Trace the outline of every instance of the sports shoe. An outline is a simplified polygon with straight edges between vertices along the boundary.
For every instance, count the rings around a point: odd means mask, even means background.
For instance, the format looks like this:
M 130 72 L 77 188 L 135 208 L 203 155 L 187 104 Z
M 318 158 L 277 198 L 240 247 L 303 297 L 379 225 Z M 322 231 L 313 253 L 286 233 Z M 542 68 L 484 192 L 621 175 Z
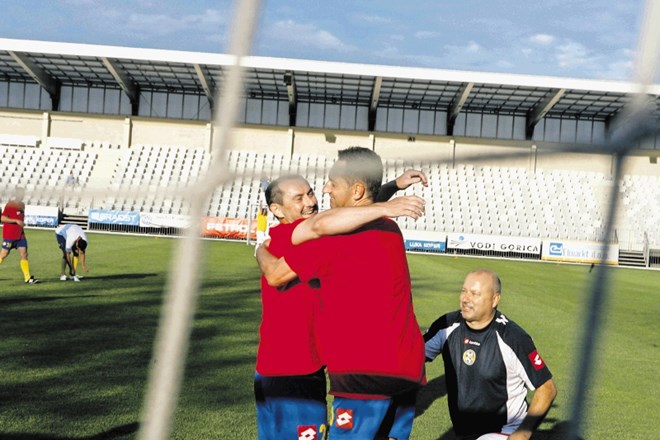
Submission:
M 36 284 L 41 282 L 33 276 L 32 276 L 27 280 L 24 282 L 27 284 Z
M 79 277 L 74 275 L 72 278 L 74 282 L 80 282 L 80 281 Z
M 60 280 L 61 281 L 65 281 L 67 280 L 67 276 L 65 275 L 61 275 Z

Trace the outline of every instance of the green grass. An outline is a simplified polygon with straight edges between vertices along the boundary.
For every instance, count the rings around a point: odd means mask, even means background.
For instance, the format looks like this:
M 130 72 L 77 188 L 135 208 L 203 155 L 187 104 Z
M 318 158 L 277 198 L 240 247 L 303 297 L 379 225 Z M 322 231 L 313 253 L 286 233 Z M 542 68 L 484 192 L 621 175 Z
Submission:
M 29 230 L 30 262 L 33 274 L 44 281 L 41 285 L 24 286 L 15 251 L 0 267 L 0 438 L 12 440 L 43 439 L 131 439 L 136 437 L 151 356 L 171 254 L 177 242 L 173 239 L 90 234 L 89 265 L 91 269 L 81 283 L 58 281 L 60 256 L 52 231 Z M 250 248 L 243 243 L 206 241 L 203 280 L 182 393 L 173 423 L 173 439 L 256 439 L 252 381 L 260 317 L 259 274 Z M 459 290 L 466 272 L 477 267 L 489 267 L 501 273 L 504 290 L 500 309 L 530 332 L 554 376 L 560 392 L 536 439 L 560 439 L 570 410 L 576 355 L 580 347 L 589 286 L 594 274 L 588 272 L 588 266 L 416 255 L 409 255 L 417 317 L 424 329 L 441 314 L 457 308 Z M 659 311 L 660 272 L 619 269 L 612 269 L 610 301 L 597 356 L 598 369 L 590 392 L 584 438 L 591 439 L 652 439 L 660 426 L 656 414 L 660 404 L 660 386 L 657 381 L 660 360 L 655 319 Z M 428 365 L 429 384 L 421 394 L 412 438 L 422 440 L 451 439 L 441 359 Z

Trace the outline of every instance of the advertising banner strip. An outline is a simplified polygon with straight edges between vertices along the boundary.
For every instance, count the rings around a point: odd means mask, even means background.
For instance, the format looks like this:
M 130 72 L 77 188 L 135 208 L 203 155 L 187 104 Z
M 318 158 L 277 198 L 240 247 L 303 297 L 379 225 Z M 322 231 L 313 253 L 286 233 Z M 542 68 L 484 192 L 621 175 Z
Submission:
M 50 227 L 56 227 L 58 224 L 58 217 L 35 215 L 30 215 L 26 214 L 24 218 L 25 224 L 27 226 Z
M 543 247 L 542 260 L 587 263 L 598 263 L 601 261 L 603 254 L 602 244 L 597 242 L 567 241 L 560 240 L 543 240 Z M 605 252 L 605 264 L 614 265 L 618 265 L 619 247 L 616 243 L 612 245 L 607 245 Z
M 140 216 L 139 212 L 131 211 L 121 211 L 107 210 L 91 209 L 89 212 L 89 222 L 92 223 L 108 224 L 113 225 L 117 225 L 140 226 Z
M 446 244 L 444 241 L 442 242 L 419 240 L 405 240 L 405 246 L 406 250 L 413 251 L 435 252 L 442 253 L 446 251 Z
M 242 219 L 218 217 L 202 217 L 201 231 L 201 235 L 205 236 L 226 238 L 239 239 L 247 239 L 249 221 L 246 219 Z M 251 239 L 256 239 L 256 222 L 252 221 L 250 228 L 250 233 Z
M 32 205 L 26 205 L 25 210 L 25 222 L 26 226 L 53 227 L 57 227 L 59 218 L 58 216 L 59 212 L 57 207 L 53 207 Z
M 140 227 L 161 228 L 178 228 L 182 229 L 187 228 L 190 224 L 190 218 L 186 215 L 171 214 L 153 213 L 140 213 L 139 221 L 140 223 Z
M 542 242 L 540 239 L 519 237 L 496 236 L 473 234 L 448 233 L 447 248 L 451 249 L 472 250 L 511 253 L 541 255 L 541 246 Z

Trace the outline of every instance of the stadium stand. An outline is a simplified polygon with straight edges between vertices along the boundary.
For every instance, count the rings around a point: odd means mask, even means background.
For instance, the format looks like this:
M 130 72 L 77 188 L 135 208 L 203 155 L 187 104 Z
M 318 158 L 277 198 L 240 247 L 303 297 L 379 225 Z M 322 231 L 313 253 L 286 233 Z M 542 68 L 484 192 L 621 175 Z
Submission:
M 446 164 L 429 165 L 422 162 L 386 159 L 384 180 L 391 180 L 409 168 L 423 169 L 429 177 L 429 186 L 410 188 L 406 193 L 419 195 L 427 200 L 427 213 L 421 220 L 399 219 L 400 227 L 407 230 L 466 233 L 595 241 L 613 238 L 604 237 L 605 203 L 612 180 L 603 173 L 589 171 L 538 169 L 533 172 L 523 168 L 459 163 L 453 168 Z M 121 148 L 97 141 L 70 141 L 69 145 L 84 145 L 83 149 L 63 149 L 44 146 L 4 146 L 0 152 L 0 161 L 8 165 L 0 171 L 1 185 L 6 192 L 13 186 L 24 186 L 28 191 L 27 204 L 58 206 L 66 213 L 84 215 L 91 208 L 183 215 L 188 213 L 185 198 L 171 196 L 171 190 L 191 185 L 209 166 L 212 156 L 201 147 L 143 145 Z M 321 192 L 327 173 L 334 160 L 334 156 L 308 153 L 293 153 L 290 158 L 285 155 L 247 150 L 231 150 L 228 155 L 228 165 L 235 178 L 218 187 L 209 199 L 207 216 L 247 218 L 259 202 L 259 183 L 262 175 L 271 179 L 285 173 L 299 173 L 309 180 L 319 199 L 321 209 L 330 208 Z M 641 241 L 640 233 L 646 232 L 652 244 L 660 244 L 660 180 L 657 176 L 627 175 L 618 184 L 621 206 L 615 222 L 616 240 Z M 90 180 L 98 182 L 104 180 L 114 191 L 99 201 L 85 196 L 85 189 Z M 65 182 L 70 172 L 79 178 L 76 186 L 68 187 Z M 145 187 L 151 190 L 146 197 L 137 191 Z M 106 176 L 109 165 L 113 175 Z
M 406 229 L 529 237 L 538 236 L 580 240 L 600 240 L 605 216 L 603 208 L 610 182 L 603 173 L 540 169 L 531 174 L 527 169 L 460 164 L 454 169 L 444 165 L 430 167 L 420 162 L 387 160 L 385 180 L 391 180 L 408 168 L 418 168 L 426 171 L 430 179 L 430 187 L 411 190 L 428 201 L 427 215 L 419 221 L 401 220 L 401 226 Z M 184 200 L 163 195 L 166 188 L 181 187 L 191 184 L 208 166 L 211 157 L 203 149 L 165 146 L 136 146 L 123 152 L 116 164 L 109 184 L 118 192 L 93 206 L 111 209 L 180 214 L 186 213 Z M 98 154 L 84 151 L 37 148 L 6 147 L 1 151 L 0 160 L 10 166 L 2 171 L 2 182 L 6 185 L 24 186 L 29 190 L 40 188 L 61 188 L 61 194 L 54 190 L 30 192 L 29 204 L 59 204 L 64 211 L 82 213 L 88 208 L 83 197 L 84 189 L 91 176 Z M 258 186 L 261 175 L 272 177 L 288 172 L 299 173 L 309 179 L 318 195 L 323 209 L 327 208 L 321 193 L 326 173 L 333 161 L 333 157 L 310 154 L 295 154 L 289 159 L 282 155 L 236 150 L 229 153 L 229 166 L 236 179 L 218 187 L 209 201 L 208 215 L 228 217 L 243 217 L 258 201 Z M 659 183 L 657 177 L 626 175 L 619 185 L 623 208 L 619 213 L 616 224 L 618 230 L 644 230 L 652 237 L 660 235 Z M 80 184 L 66 192 L 65 182 L 69 171 L 75 172 Z M 155 196 L 141 197 L 129 193 L 146 186 L 155 190 Z
M 2 177 L 0 181 L 4 191 L 10 191 L 12 187 L 20 186 L 26 189 L 26 204 L 56 206 L 86 209 L 81 203 L 81 198 L 84 188 L 88 181 L 96 160 L 96 154 L 83 151 L 63 151 L 44 148 L 27 148 L 22 147 L 3 147 L 0 151 L 0 161 L 7 166 L 0 172 Z M 66 182 L 70 172 L 77 178 L 77 185 L 67 187 Z

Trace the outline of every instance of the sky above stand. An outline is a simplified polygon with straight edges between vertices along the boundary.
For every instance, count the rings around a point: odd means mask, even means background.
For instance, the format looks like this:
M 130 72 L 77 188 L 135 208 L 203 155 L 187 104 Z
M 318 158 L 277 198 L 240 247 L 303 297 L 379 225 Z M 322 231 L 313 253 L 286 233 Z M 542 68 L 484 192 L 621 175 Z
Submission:
M 262 56 L 386 65 L 598 79 L 629 80 L 634 76 L 635 55 L 645 4 L 643 0 L 552 0 L 536 1 L 514 0 L 352 0 L 262 0 L 253 54 Z M 225 0 L 1 0 L 0 38 L 9 38 L 218 53 L 226 53 L 234 2 Z

